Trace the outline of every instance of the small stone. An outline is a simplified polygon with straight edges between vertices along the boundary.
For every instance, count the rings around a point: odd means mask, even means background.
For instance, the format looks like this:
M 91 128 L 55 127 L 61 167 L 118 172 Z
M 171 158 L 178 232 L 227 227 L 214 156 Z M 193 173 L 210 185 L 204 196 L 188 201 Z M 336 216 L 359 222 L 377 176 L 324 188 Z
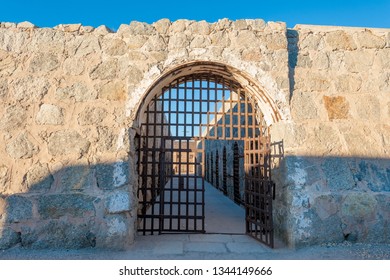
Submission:
M 101 152 L 105 152 L 110 151 L 112 152 L 116 150 L 116 145 L 118 136 L 114 133 L 113 129 L 111 129 L 107 127 L 98 127 L 98 140 L 97 144 L 98 146 L 98 150 Z
M 39 101 L 46 95 L 50 87 L 50 84 L 47 79 L 40 77 L 35 77 L 31 75 L 18 79 L 14 80 L 11 85 L 12 85 L 11 96 L 18 101 L 30 101 L 34 102 Z
M 49 72 L 54 70 L 59 67 L 60 63 L 58 58 L 56 54 L 52 53 L 48 52 L 50 53 L 39 53 L 35 55 L 32 59 L 30 63 L 30 71 L 34 73 L 35 72 L 43 71 L 44 72 Z
M 326 110 L 327 110 L 329 120 L 340 119 L 347 119 L 349 115 L 349 104 L 343 96 L 338 96 L 334 97 L 324 96 L 323 98 Z
M 0 194 L 4 193 L 6 191 L 7 185 L 9 182 L 9 171 L 8 167 L 4 165 L 0 165 Z M 1 206 L 0 208 L 0 214 L 1 212 Z
M 143 22 L 133 21 L 129 25 L 131 33 L 135 35 L 148 35 L 146 36 L 153 35 L 155 32 L 155 30 L 153 26 Z
M 118 68 L 118 63 L 117 59 L 112 59 L 103 62 L 100 64 L 90 72 L 90 77 L 93 79 L 98 79 L 102 80 L 109 79 L 113 79 L 116 77 Z
M 158 33 L 162 34 L 166 34 L 168 32 L 169 28 L 171 25 L 171 21 L 168 19 L 160 19 L 160 20 L 152 24 Z
M 189 43 L 188 36 L 183 33 L 178 33 L 174 34 L 170 37 L 168 45 L 168 50 L 181 49 L 188 47 Z
M 188 20 L 178 20 L 173 22 L 172 23 L 169 29 L 169 33 L 172 34 L 176 34 L 184 32 L 186 29 Z
M 286 29 L 286 23 L 282 22 L 274 22 L 271 21 L 267 22 L 267 27 L 272 30 L 277 31 L 285 31 Z
M 5 29 L 6 28 L 16 28 L 17 26 L 17 24 L 12 22 L 4 22 L 2 23 Z
M 190 30 L 191 34 L 200 35 L 201 35 L 205 36 L 210 34 L 210 24 L 203 20 L 204 21 L 197 21 L 190 24 L 188 28 Z
M 272 34 L 267 34 L 266 37 L 266 45 L 269 49 L 273 50 L 286 49 L 287 47 L 287 40 L 285 34 L 281 33 L 274 33 Z M 256 41 L 256 37 L 254 37 L 251 42 L 252 46 Z
M 50 190 L 51 186 L 51 185 L 54 181 L 54 179 L 49 170 L 47 164 L 43 164 L 39 162 L 38 163 L 31 167 L 28 171 L 24 178 L 24 183 L 29 191 L 46 191 Z
M 129 181 L 129 164 L 126 162 L 117 162 L 112 164 L 98 164 L 96 167 L 96 176 L 99 189 L 110 190 L 116 189 L 128 183 Z
M 77 76 L 82 74 L 84 72 L 86 63 L 84 60 L 78 57 L 70 57 L 66 59 L 63 64 L 63 68 L 66 75 L 67 74 Z
M 88 106 L 79 114 L 78 121 L 79 124 L 84 126 L 85 125 L 96 125 L 101 123 L 107 115 L 107 111 L 103 108 L 95 107 L 90 107 Z
M 260 49 L 258 48 L 246 48 L 248 49 L 244 49 L 242 53 L 242 59 L 245 61 L 260 62 L 262 58 L 263 57 Z
M 74 153 L 81 155 L 85 154 L 89 150 L 90 142 L 83 138 L 78 132 L 71 130 L 61 130 L 51 134 L 48 140 L 48 148 L 49 154 L 55 156 L 62 155 L 66 155 Z
M 96 28 L 93 32 L 93 33 L 97 35 L 104 36 L 110 33 L 114 33 L 113 32 L 111 29 L 104 25 L 100 25 L 100 26 Z
M 63 109 L 55 105 L 49 104 L 42 104 L 37 114 L 36 120 L 38 124 L 45 125 L 59 125 L 63 124 L 64 120 Z
M 64 167 L 55 174 L 56 188 L 61 191 L 64 192 L 84 191 L 93 189 L 96 185 L 96 180 L 94 176 L 94 169 L 89 166 L 87 162 L 78 162 L 73 165 Z
M 108 55 L 115 56 L 121 56 L 125 54 L 127 52 L 128 48 L 126 44 L 123 40 L 119 39 L 112 39 L 108 40 L 104 40 L 103 43 L 103 51 L 105 51 Z
M 7 108 L 5 113 L 0 119 L 0 129 L 7 130 L 5 131 L 18 128 L 23 127 L 27 118 L 27 113 L 26 108 L 23 107 L 19 105 L 15 105 Z
M 61 24 L 53 28 L 56 29 L 66 32 L 79 32 L 81 27 L 81 24 Z
M 313 95 L 309 93 L 305 93 L 301 92 L 302 93 L 295 93 L 292 99 L 292 113 L 294 117 L 297 120 L 314 119 L 318 118 L 318 112 L 317 105 L 313 99 Z
M 106 200 L 106 209 L 107 213 L 113 214 L 118 213 L 126 212 L 131 210 L 130 199 L 129 192 L 119 191 L 115 193 L 110 195 Z
M 375 52 L 372 50 L 362 50 L 364 51 L 346 52 L 345 55 L 345 66 L 347 70 L 353 73 L 365 73 L 373 64 Z
M 126 93 L 124 85 L 121 81 L 113 81 L 115 82 L 110 82 L 100 87 L 100 90 L 98 95 L 100 99 L 106 99 L 111 101 L 115 101 L 126 100 Z
M 248 25 L 246 21 L 247 20 L 237 20 L 233 22 L 233 28 L 237 30 L 244 30 L 248 29 Z
M 36 26 L 30 22 L 26 21 L 22 22 L 21 22 L 17 24 L 17 27 L 20 28 L 34 28 L 38 27 Z
M 3 79 L 5 80 L 0 80 L 0 100 L 5 99 L 7 97 L 8 93 L 8 85 L 7 80 Z
M 346 32 L 339 30 L 337 31 L 333 31 L 326 34 L 325 39 L 326 42 L 331 49 L 332 50 L 354 50 L 357 48 L 355 43 L 350 35 L 349 36 Z
M 355 102 L 357 110 L 359 113 L 358 115 L 360 119 L 365 120 L 379 120 L 381 116 L 380 103 L 379 99 L 375 96 L 371 95 L 367 96 L 356 98 Z
M 90 26 L 81 26 L 80 31 L 82 33 L 92 33 L 95 29 L 94 27 Z
M 0 77 L 7 77 L 11 75 L 15 70 L 16 68 L 16 61 L 12 55 L 8 52 L 0 50 Z
M 384 39 L 378 36 L 374 35 L 371 31 L 367 30 L 365 31 L 356 33 L 356 39 L 361 48 L 371 48 L 380 49 L 385 47 L 386 43 Z
M 6 146 L 6 150 L 9 156 L 15 159 L 25 159 L 30 158 L 34 155 L 39 152 L 39 147 L 35 145 L 31 142 L 30 138 L 27 132 L 23 132 L 9 142 Z

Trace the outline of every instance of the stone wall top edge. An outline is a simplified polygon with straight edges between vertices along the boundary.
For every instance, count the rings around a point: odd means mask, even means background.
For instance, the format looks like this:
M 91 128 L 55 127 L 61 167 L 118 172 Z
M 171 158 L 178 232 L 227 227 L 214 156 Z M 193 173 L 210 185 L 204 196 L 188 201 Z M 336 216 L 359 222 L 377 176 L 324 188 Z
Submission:
M 321 25 L 298 24 L 297 24 L 292 28 L 288 28 L 289 30 L 306 31 L 318 31 L 327 32 L 340 30 L 351 31 L 359 31 L 370 30 L 376 32 L 390 32 L 390 28 L 383 28 L 363 27 L 359 27 L 341 26 Z
M 15 22 L 0 22 L 0 28 L 5 28 L 30 29 L 49 29 L 58 30 L 66 32 L 73 32 L 84 31 L 91 32 L 97 29 L 106 29 L 111 33 L 115 33 L 119 30 L 121 26 L 128 26 L 133 27 L 140 24 L 146 26 L 153 26 L 157 23 L 161 21 L 169 22 L 169 24 L 173 24 L 176 22 L 183 22 L 188 24 L 197 23 L 206 23 L 211 26 L 212 25 L 220 24 L 221 26 L 226 27 L 231 26 L 230 24 L 246 22 L 246 25 L 249 26 L 259 25 L 260 22 L 264 27 L 266 26 L 271 29 L 282 30 L 286 30 L 287 28 L 285 22 L 277 21 L 269 21 L 267 22 L 262 19 L 258 18 L 254 19 L 243 19 L 231 20 L 227 18 L 222 18 L 217 21 L 213 22 L 209 22 L 205 20 L 199 20 L 179 19 L 172 21 L 166 18 L 162 18 L 152 23 L 149 23 L 135 20 L 128 23 L 123 23 L 119 25 L 117 31 L 113 30 L 105 25 L 102 25 L 95 27 L 84 25 L 80 23 L 64 23 L 51 27 L 42 27 L 38 26 L 33 23 L 26 21 L 17 23 Z

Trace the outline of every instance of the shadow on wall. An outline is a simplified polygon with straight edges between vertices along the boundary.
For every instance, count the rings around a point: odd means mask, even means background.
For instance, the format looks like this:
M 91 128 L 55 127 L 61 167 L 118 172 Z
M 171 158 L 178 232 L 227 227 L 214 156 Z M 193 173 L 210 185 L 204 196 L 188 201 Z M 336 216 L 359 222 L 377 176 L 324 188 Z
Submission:
M 390 243 L 390 159 L 370 158 L 285 156 L 274 171 L 273 178 L 276 182 L 276 199 L 274 203 L 274 221 L 276 234 L 292 247 L 296 247 L 333 242 L 342 242 L 346 240 L 351 242 L 374 243 Z
M 0 197 L 0 249 L 6 249 L 16 245 L 28 248 L 71 248 L 94 247 L 125 248 L 134 241 L 134 225 L 137 213 L 133 211 L 135 203 L 128 162 L 119 162 L 87 166 L 79 165 L 66 167 L 52 174 L 48 174 L 48 169 L 41 165 L 33 167 L 25 177 L 24 183 L 28 185 L 29 192 Z M 30 185 L 36 176 L 41 176 L 42 179 Z
M 117 162 L 90 166 L 69 166 L 44 177 L 29 187 L 29 192 L 0 197 L 0 248 L 5 249 L 17 245 L 28 248 L 64 248 L 99 247 L 124 248 L 133 242 L 136 229 L 137 202 L 134 193 L 134 186 L 129 171 L 131 169 L 128 162 Z M 276 234 L 293 247 L 344 241 L 374 243 L 390 243 L 390 159 L 330 157 L 300 157 L 284 155 L 273 170 L 273 179 L 276 183 L 276 197 L 273 210 L 275 230 Z M 32 175 L 28 174 L 25 181 L 27 185 Z
M 292 100 L 292 96 L 294 91 L 295 83 L 295 69 L 297 65 L 298 60 L 298 56 L 299 48 L 298 50 L 299 35 L 297 31 L 289 29 L 288 31 L 287 29 L 288 50 L 288 56 L 289 78 L 289 82 L 290 86 L 289 90 L 290 94 L 290 101 Z

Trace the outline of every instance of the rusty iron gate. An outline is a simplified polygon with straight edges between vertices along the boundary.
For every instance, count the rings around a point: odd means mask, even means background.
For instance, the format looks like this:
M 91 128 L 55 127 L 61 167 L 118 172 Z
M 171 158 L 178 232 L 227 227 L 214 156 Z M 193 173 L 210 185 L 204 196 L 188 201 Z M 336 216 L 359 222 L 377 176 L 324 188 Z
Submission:
M 142 117 L 138 146 L 138 164 L 139 178 L 138 199 L 139 203 L 138 216 L 138 231 L 144 234 L 159 234 L 169 232 L 205 232 L 205 205 L 204 201 L 205 179 L 215 180 L 215 184 L 219 185 L 217 176 L 224 176 L 220 188 L 226 194 L 226 166 L 218 167 L 219 157 L 226 159 L 226 151 L 222 150 L 213 154 L 206 153 L 207 141 L 244 142 L 245 164 L 245 195 L 236 191 L 237 200 L 245 204 L 247 234 L 268 245 L 273 246 L 272 209 L 272 200 L 268 199 L 268 186 L 272 186 L 268 163 L 269 153 L 269 144 L 268 129 L 265 125 L 261 112 L 248 94 L 235 82 L 218 75 L 206 73 L 186 76 L 174 80 L 149 102 Z

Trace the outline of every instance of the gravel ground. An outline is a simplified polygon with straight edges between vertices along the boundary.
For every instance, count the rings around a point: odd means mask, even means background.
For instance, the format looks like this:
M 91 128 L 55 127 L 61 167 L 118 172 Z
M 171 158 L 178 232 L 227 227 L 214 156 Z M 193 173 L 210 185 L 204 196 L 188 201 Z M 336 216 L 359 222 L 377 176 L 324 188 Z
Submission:
M 216 260 L 229 259 L 243 259 L 284 260 L 288 259 L 293 260 L 390 260 L 390 244 L 354 244 L 347 242 L 340 244 L 326 244 L 298 249 L 294 250 L 285 248 L 273 249 L 265 248 L 258 252 L 239 253 L 235 252 L 220 253 L 187 251 L 179 252 L 169 252 L 156 254 L 149 250 L 141 248 L 140 244 L 135 245 L 127 250 L 122 251 L 118 251 L 94 248 L 77 249 L 35 250 L 18 247 L 0 251 L 0 260 L 54 260 L 58 259 L 79 260 L 118 260 L 135 259 L 139 260 L 150 259 L 184 259 L 212 259 Z

